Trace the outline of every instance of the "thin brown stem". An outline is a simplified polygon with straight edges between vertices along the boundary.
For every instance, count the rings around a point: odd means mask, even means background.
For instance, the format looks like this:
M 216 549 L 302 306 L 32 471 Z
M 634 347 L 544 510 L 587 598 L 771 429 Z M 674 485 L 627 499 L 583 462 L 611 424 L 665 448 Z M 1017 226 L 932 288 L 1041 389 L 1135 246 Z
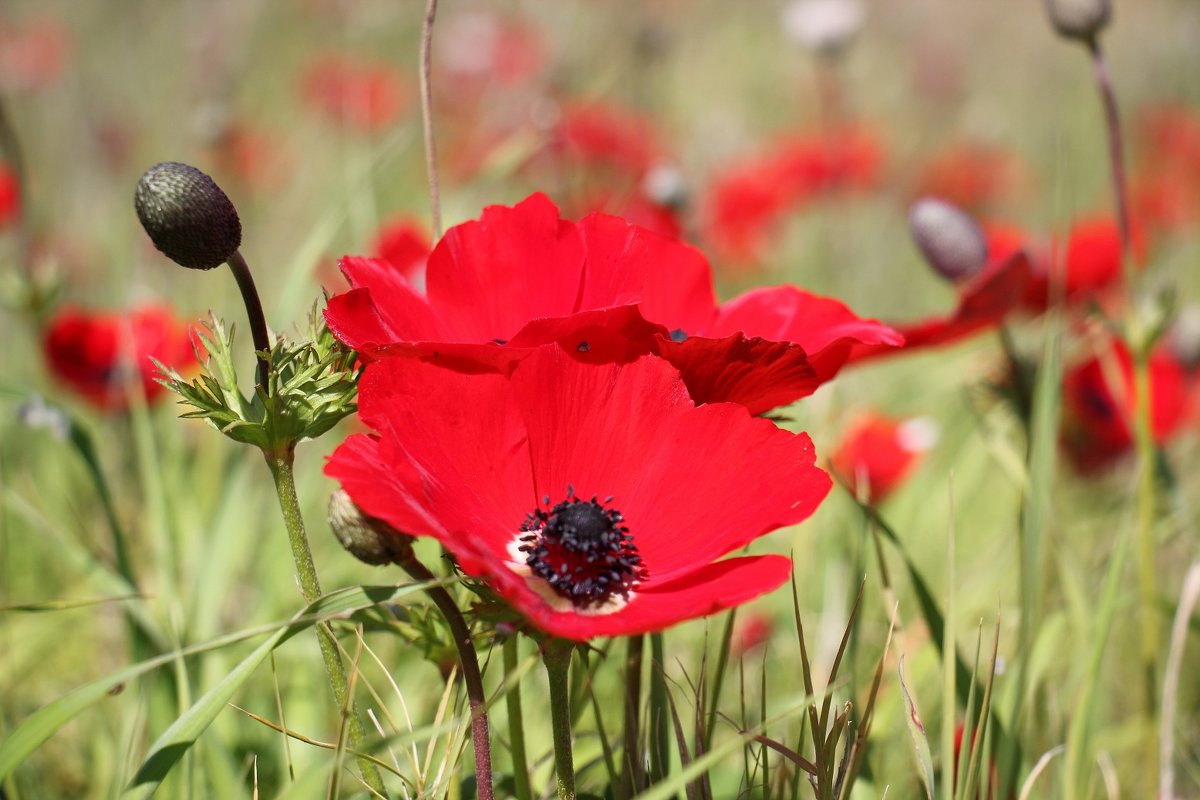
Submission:
M 432 35 L 437 10 L 438 0 L 427 0 L 420 55 L 420 84 L 423 134 L 431 203 L 432 231 L 434 240 L 440 239 L 442 231 L 439 177 L 438 172 L 432 113 L 431 69 Z
M 480 800 L 493 800 L 493 785 L 490 746 L 489 723 L 486 708 L 486 697 L 480 668 L 470 631 L 460 610 L 447 590 L 438 584 L 425 589 L 427 594 L 441 612 L 449 627 L 458 653 L 470 708 L 478 796 Z M 436 582 L 436 577 L 410 551 L 397 557 L 395 562 L 411 577 L 418 582 Z
M 1123 260 L 1127 263 L 1130 255 L 1131 227 L 1128 205 L 1128 194 L 1124 162 L 1124 150 L 1118 109 L 1112 79 L 1098 39 L 1093 38 L 1088 43 L 1093 69 L 1103 108 L 1107 133 L 1110 167 L 1112 176 L 1117 223 L 1122 246 Z M 1127 278 L 1132 274 L 1131 268 L 1127 265 Z

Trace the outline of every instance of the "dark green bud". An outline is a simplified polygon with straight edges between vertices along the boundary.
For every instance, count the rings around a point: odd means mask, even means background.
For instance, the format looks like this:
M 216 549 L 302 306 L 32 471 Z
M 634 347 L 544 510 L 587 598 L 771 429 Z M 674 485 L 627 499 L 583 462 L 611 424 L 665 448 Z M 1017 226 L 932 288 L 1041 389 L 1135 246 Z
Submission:
M 910 208 L 908 219 L 910 231 L 916 244 L 935 271 L 948 280 L 955 282 L 967 280 L 978 274 L 987 261 L 987 245 L 984 235 L 972 218 L 956 206 L 936 198 L 927 197 L 917 200 Z
M 135 206 L 140 222 L 158 250 L 181 266 L 193 269 L 212 269 L 224 263 L 236 253 L 241 243 L 241 224 L 234 205 L 212 178 L 195 167 L 177 162 L 164 162 L 151 167 L 139 180 L 135 193 Z

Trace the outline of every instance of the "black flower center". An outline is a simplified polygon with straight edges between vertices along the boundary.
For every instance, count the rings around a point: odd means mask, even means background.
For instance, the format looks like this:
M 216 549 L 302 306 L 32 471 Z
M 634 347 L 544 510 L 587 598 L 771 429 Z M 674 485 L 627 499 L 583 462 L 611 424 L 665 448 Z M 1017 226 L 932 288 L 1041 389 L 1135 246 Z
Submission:
M 546 581 L 553 590 L 580 608 L 603 604 L 614 596 L 626 597 L 634 585 L 646 576 L 640 557 L 619 510 L 605 507 L 613 498 L 600 502 L 595 496 L 586 502 L 575 496 L 569 486 L 567 499 L 554 506 L 548 512 L 539 508 L 529 514 L 521 526 L 520 551 L 526 554 L 525 562 L 534 574 Z M 548 496 L 543 503 L 549 505 Z

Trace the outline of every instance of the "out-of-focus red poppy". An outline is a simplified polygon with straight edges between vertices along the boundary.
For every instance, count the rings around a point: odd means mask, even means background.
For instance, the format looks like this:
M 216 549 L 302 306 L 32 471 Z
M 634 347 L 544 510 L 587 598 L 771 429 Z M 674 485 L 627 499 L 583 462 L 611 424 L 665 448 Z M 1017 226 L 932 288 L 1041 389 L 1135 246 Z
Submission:
M 218 170 L 221 174 L 233 176 L 246 187 L 259 191 L 277 188 L 286 176 L 289 160 L 287 151 L 278 138 L 265 131 L 235 122 L 225 126 L 212 138 L 209 148 Z
M 748 653 L 761 647 L 768 642 L 774 629 L 774 625 L 770 617 L 760 612 L 752 612 L 738 620 L 731 643 L 731 655 L 735 658 L 743 657 Z
M 408 215 L 401 215 L 384 221 L 376 235 L 371 250 L 372 257 L 388 262 L 404 279 L 416 285 L 422 284 L 424 279 L 425 266 L 431 251 L 430 240 L 423 223 Z
M 365 132 L 375 132 L 396 122 L 407 109 L 409 102 L 409 89 L 397 72 L 389 68 L 336 55 L 325 55 L 314 60 L 305 71 L 302 80 L 302 94 L 311 105 L 336 123 Z
M 662 158 L 663 149 L 657 138 L 652 123 L 644 116 L 611 104 L 594 103 L 586 105 L 566 104 L 560 110 L 560 116 L 550 135 L 549 147 L 570 163 L 610 169 L 637 180 L 657 161 Z
M 1078 469 L 1084 472 L 1094 471 L 1111 463 L 1129 451 L 1132 445 L 1132 426 L 1137 407 L 1135 396 L 1132 358 L 1127 348 L 1117 340 L 1113 339 L 1101 345 L 1094 354 L 1070 368 L 1063 378 L 1063 413 L 1061 441 L 1067 454 Z M 1156 442 L 1163 444 L 1177 431 L 1187 415 L 1189 404 L 1189 384 L 1187 374 L 1170 347 L 1161 344 L 1150 356 L 1149 367 L 1151 428 Z
M 959 723 L 955 728 L 954 749 L 954 778 L 957 783 L 960 761 L 965 767 L 969 765 L 969 761 L 976 747 L 980 745 L 980 731 L 976 730 L 972 736 L 965 755 L 962 751 L 963 743 L 965 736 L 965 723 Z M 968 798 L 973 797 L 980 800 L 985 797 L 989 799 L 998 796 L 998 775 L 993 758 L 988 757 L 988 788 L 986 794 L 982 795 L 977 792 L 972 793 L 968 787 Z
M 776 555 L 723 557 L 775 529 L 808 518 L 830 489 L 829 477 L 815 466 L 812 445 L 806 434 L 792 434 L 734 404 L 694 405 L 677 370 L 651 354 L 620 365 L 583 363 L 555 343 L 538 348 L 509 374 L 466 374 L 407 357 L 369 363 L 360 386 L 360 419 L 376 433 L 352 435 L 332 456 L 326 468 L 363 512 L 407 534 L 434 537 L 456 556 L 464 572 L 482 578 L 539 630 L 573 640 L 650 632 L 743 603 L 783 584 L 791 573 L 790 559 Z
M 70 36 L 62 20 L 56 17 L 45 16 L 28 20 L 16 25 L 6 24 L 4 29 L 0 31 L 0 91 L 8 93 L 39 90 L 54 84 L 63 73 L 71 50 Z
M 713 245 L 721 259 L 742 264 L 761 260 L 775 228 L 785 215 L 826 194 L 866 189 L 876 184 L 883 162 L 883 149 L 880 140 L 865 128 L 845 128 L 788 137 L 775 144 L 764 153 L 718 175 L 713 179 L 707 213 L 708 225 Z
M 561 219 L 557 207 L 539 193 L 512 207 L 487 207 L 481 219 L 450 228 L 428 259 L 425 295 L 418 292 L 389 265 L 374 259 L 344 258 L 340 264 L 353 289 L 330 299 L 325 316 L 334 335 L 368 359 L 418 355 L 475 364 L 477 369 L 508 369 L 537 346 L 556 340 L 582 360 L 628 360 L 653 351 L 679 368 L 695 402 L 735 401 L 758 413 L 802 398 L 836 374 L 856 344 L 898 345 L 901 337 L 885 325 L 857 317 L 843 304 L 789 287 L 756 290 L 717 307 L 709 264 L 697 250 L 605 214 L 590 214 L 577 223 Z
M 1120 284 L 1122 277 L 1120 237 L 1118 227 L 1111 216 L 1095 215 L 1077 219 L 1070 228 L 1063 258 L 1064 270 L 1062 285 L 1064 300 L 1068 302 L 1084 301 L 1096 297 L 1109 288 Z M 1050 302 L 1051 293 L 1050 270 L 1055 269 L 1056 254 L 1053 245 L 1050 256 L 1032 261 L 1036 267 L 1023 304 L 1031 310 L 1044 311 Z M 1147 253 L 1147 244 L 1142 228 L 1135 223 L 1131 232 L 1132 257 L 1135 265 L 1144 264 Z
M 921 170 L 914 196 L 934 196 L 947 201 L 969 212 L 978 213 L 1012 198 L 1017 192 L 1023 179 L 1021 165 L 1014 154 L 991 146 L 973 142 L 958 143 L 936 154 Z
M 880 502 L 904 481 L 919 462 L 923 454 L 935 444 L 938 436 L 937 425 L 927 418 L 913 418 L 906 420 L 898 420 L 872 413 L 862 417 L 850 426 L 830 461 L 831 469 L 846 482 L 849 490 L 857 496 L 861 493 L 873 502 Z
M 1155 232 L 1173 233 L 1196 227 L 1200 222 L 1200 111 L 1180 106 L 1158 106 L 1143 112 L 1137 126 L 1142 154 L 1131 182 L 1131 202 L 1135 217 Z
M 446 76 L 445 89 L 455 95 L 465 87 L 475 88 L 478 84 L 496 83 L 510 85 L 521 83 L 541 69 L 546 60 L 545 46 L 537 30 L 521 21 L 481 8 L 474 8 L 445 19 L 440 32 L 439 45 L 434 51 L 438 72 Z
M 151 358 L 185 373 L 195 362 L 191 328 L 177 319 L 168 307 L 148 306 L 133 311 L 121 313 L 92 312 L 72 307 L 64 308 L 52 319 L 43 336 L 43 352 L 50 371 L 58 380 L 102 410 L 120 410 L 128 407 L 130 386 L 139 386 L 148 401 L 153 402 L 163 395 L 165 389 L 155 381 L 158 372 Z
M 21 212 L 21 201 L 19 181 L 17 175 L 9 165 L 0 163 L 0 229 L 9 227 L 18 219 Z

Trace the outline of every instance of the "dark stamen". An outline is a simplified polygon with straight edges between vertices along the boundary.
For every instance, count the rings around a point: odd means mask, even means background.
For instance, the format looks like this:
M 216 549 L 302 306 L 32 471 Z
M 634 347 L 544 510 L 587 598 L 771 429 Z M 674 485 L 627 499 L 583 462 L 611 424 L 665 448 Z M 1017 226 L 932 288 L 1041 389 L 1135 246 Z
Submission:
M 528 514 L 521 527 L 520 551 L 526 554 L 526 563 L 534 574 L 546 581 L 557 593 L 567 598 L 579 608 L 601 604 L 615 595 L 626 597 L 635 584 L 646 577 L 636 547 L 620 512 L 606 507 L 595 496 L 587 502 L 575 497 L 573 487 L 568 487 L 567 499 L 557 504 L 548 512 L 539 508 Z M 547 496 L 543 504 L 550 505 Z

